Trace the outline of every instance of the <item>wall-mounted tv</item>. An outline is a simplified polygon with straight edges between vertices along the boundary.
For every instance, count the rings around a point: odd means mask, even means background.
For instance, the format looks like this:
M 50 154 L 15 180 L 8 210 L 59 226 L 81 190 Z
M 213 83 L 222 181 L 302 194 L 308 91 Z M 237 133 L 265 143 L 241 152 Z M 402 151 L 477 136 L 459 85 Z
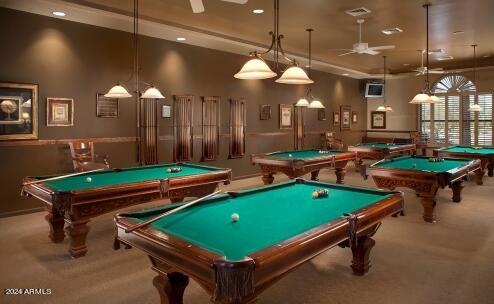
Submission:
M 384 84 L 380 83 L 373 83 L 369 82 L 366 84 L 365 93 L 365 97 L 368 98 L 380 98 L 384 97 Z

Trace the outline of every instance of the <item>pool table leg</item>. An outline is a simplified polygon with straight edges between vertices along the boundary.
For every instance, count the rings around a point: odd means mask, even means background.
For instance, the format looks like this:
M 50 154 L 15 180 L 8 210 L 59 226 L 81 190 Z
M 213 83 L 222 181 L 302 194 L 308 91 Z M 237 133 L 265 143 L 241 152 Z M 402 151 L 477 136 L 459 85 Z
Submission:
M 488 175 L 489 177 L 493 177 L 494 175 L 494 160 L 492 161 L 490 161 L 487 166 L 488 171 Z
M 476 179 L 476 184 L 479 185 L 483 185 L 483 177 L 485 174 L 485 170 L 481 168 L 481 169 L 476 171 L 475 173 Z
M 262 172 L 262 180 L 265 185 L 268 185 L 273 183 L 274 179 L 273 172 Z
M 437 222 L 436 221 L 436 219 L 434 209 L 436 205 L 436 200 L 435 202 L 434 196 L 425 195 L 419 194 L 419 195 L 421 199 L 421 203 L 423 207 L 423 217 L 424 221 L 431 223 Z
M 462 181 L 463 180 L 459 180 L 452 183 L 451 186 L 450 186 L 453 192 L 453 196 L 452 198 L 453 202 L 460 202 L 461 200 L 461 192 L 463 188 Z
M 314 170 L 316 171 L 312 171 L 311 174 L 311 180 L 315 181 L 319 181 L 319 178 L 318 178 L 320 170 Z
M 160 273 L 153 279 L 153 285 L 155 286 L 159 293 L 162 304 L 183 304 L 183 295 L 187 286 L 189 283 L 189 277 L 179 272 L 172 272 L 164 274 Z
M 371 249 L 375 246 L 375 241 L 371 237 L 375 232 L 374 230 L 372 233 L 360 236 L 357 237 L 356 245 L 351 245 L 351 249 L 353 257 L 351 266 L 354 275 L 362 276 L 369 271 L 370 265 L 370 253 Z
M 48 212 L 45 217 L 46 220 L 49 224 L 50 228 L 49 237 L 51 241 L 55 243 L 61 242 L 65 239 L 64 226 L 65 222 L 63 214 L 61 214 L 57 211 L 53 210 L 47 210 Z
M 335 168 L 335 174 L 337 178 L 336 184 L 342 184 L 344 183 L 344 179 L 346 172 L 345 168 Z
M 70 247 L 69 252 L 73 258 L 77 258 L 86 255 L 87 251 L 86 241 L 87 235 L 90 229 L 88 225 L 89 219 L 83 220 L 72 220 L 68 228 L 67 229 L 69 233 L 70 239 Z

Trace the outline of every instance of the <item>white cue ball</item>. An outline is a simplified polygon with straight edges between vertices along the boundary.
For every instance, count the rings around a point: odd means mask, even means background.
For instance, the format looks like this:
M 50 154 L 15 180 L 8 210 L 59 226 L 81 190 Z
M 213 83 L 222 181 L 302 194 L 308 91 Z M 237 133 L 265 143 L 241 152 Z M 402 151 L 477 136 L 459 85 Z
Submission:
M 233 213 L 231 216 L 231 220 L 234 222 L 237 222 L 239 219 L 239 215 L 237 213 Z
M 92 181 L 92 178 L 91 177 L 87 177 L 86 179 L 86 183 L 87 181 L 88 183 Z
M 292 154 L 288 154 L 289 157 L 292 157 Z

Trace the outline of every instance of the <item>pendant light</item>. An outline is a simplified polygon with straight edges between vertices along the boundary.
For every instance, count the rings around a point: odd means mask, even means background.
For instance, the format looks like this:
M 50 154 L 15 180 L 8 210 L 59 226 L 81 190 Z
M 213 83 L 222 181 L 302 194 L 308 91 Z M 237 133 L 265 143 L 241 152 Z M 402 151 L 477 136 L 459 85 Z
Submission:
M 387 105 L 386 104 L 386 76 L 387 72 L 386 67 L 386 56 L 383 56 L 383 66 L 384 64 L 383 71 L 383 87 L 384 91 L 383 98 L 383 104 L 378 107 L 376 111 L 392 112 L 393 110 L 391 106 Z
M 295 105 L 296 106 L 300 107 L 317 108 L 325 108 L 321 101 L 320 101 L 313 96 L 311 87 L 309 86 L 307 90 L 306 95 L 299 99 Z M 312 51 L 311 47 L 312 41 L 312 35 L 313 29 L 305 29 L 308 33 L 309 39 L 308 38 L 309 54 L 309 58 L 308 71 L 309 79 L 311 76 L 311 55 Z
M 473 78 L 473 82 L 476 86 L 476 49 L 477 45 L 475 43 L 473 46 L 472 44 L 474 56 L 474 65 L 473 72 L 474 76 Z M 468 110 L 468 111 L 473 112 L 477 112 L 484 111 L 478 103 L 474 103 L 475 104 L 472 104 Z M 477 94 L 475 94 L 476 98 L 474 99 L 478 102 L 478 98 Z
M 432 4 L 428 2 L 423 5 L 426 10 L 426 77 L 425 86 L 424 90 L 416 95 L 409 103 L 414 104 L 431 104 L 435 103 L 440 102 L 440 99 L 431 92 L 429 80 L 429 8 Z
M 283 72 L 280 78 L 279 78 L 274 82 L 288 84 L 309 84 L 313 82 L 307 75 L 303 69 L 299 67 L 295 59 L 291 59 L 287 57 L 281 45 L 281 40 L 285 37 L 281 34 L 279 34 L 279 0 L 274 0 L 274 31 L 269 32 L 271 39 L 271 44 L 267 51 L 260 53 L 256 51 L 252 52 L 249 55 L 253 58 L 246 62 L 239 72 L 234 75 L 235 78 L 242 79 L 266 79 L 276 77 L 280 71 L 280 64 L 279 59 L 280 55 L 286 60 L 288 61 L 288 67 Z M 274 72 L 261 56 L 271 52 L 272 50 L 274 54 Z
M 148 87 L 143 94 L 139 98 L 139 46 L 138 42 L 139 32 L 139 0 L 134 0 L 133 23 L 133 46 L 134 50 L 133 59 L 133 71 L 129 80 L 130 81 L 134 76 L 135 80 L 135 88 L 137 93 L 136 100 L 137 102 L 141 98 L 163 99 L 165 98 L 158 89 L 153 86 Z M 128 98 L 132 96 L 125 87 L 118 83 L 110 89 L 104 96 L 110 98 Z

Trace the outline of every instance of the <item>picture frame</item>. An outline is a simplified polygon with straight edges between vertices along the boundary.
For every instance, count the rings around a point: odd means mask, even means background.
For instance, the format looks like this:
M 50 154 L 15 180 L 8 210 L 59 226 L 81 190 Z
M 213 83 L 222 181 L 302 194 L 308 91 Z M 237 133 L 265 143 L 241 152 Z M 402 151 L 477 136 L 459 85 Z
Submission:
M 352 124 L 357 124 L 358 122 L 358 112 L 354 111 L 352 113 Z
M 119 114 L 119 100 L 115 98 L 111 98 L 105 97 L 103 93 L 97 93 L 96 96 L 96 116 L 100 118 L 117 118 Z
M 351 115 L 352 111 L 351 110 L 351 106 L 345 105 L 344 105 L 340 107 L 341 125 L 341 127 L 340 125 L 341 130 L 350 130 L 351 128 Z
M 386 112 L 382 111 L 371 111 L 371 128 L 374 129 L 386 129 Z
M 38 85 L 25 83 L 0 82 L 0 140 L 38 139 Z
M 322 109 L 318 109 L 317 113 L 317 117 L 319 121 L 326 121 L 326 112 L 324 108 L 320 108 Z
M 293 127 L 293 118 L 294 108 L 293 104 L 280 104 L 279 107 L 279 128 L 282 129 L 292 129 Z
M 339 125 L 340 123 L 340 113 L 338 112 L 333 112 L 333 125 Z
M 72 98 L 68 98 L 48 97 L 46 105 L 46 125 L 50 127 L 55 126 L 64 126 L 66 127 L 73 126 L 74 116 L 74 101 Z
M 161 117 L 164 118 L 171 118 L 171 106 L 167 105 L 162 105 L 161 112 Z
M 271 119 L 271 105 L 260 105 L 259 114 L 260 120 L 267 120 Z

